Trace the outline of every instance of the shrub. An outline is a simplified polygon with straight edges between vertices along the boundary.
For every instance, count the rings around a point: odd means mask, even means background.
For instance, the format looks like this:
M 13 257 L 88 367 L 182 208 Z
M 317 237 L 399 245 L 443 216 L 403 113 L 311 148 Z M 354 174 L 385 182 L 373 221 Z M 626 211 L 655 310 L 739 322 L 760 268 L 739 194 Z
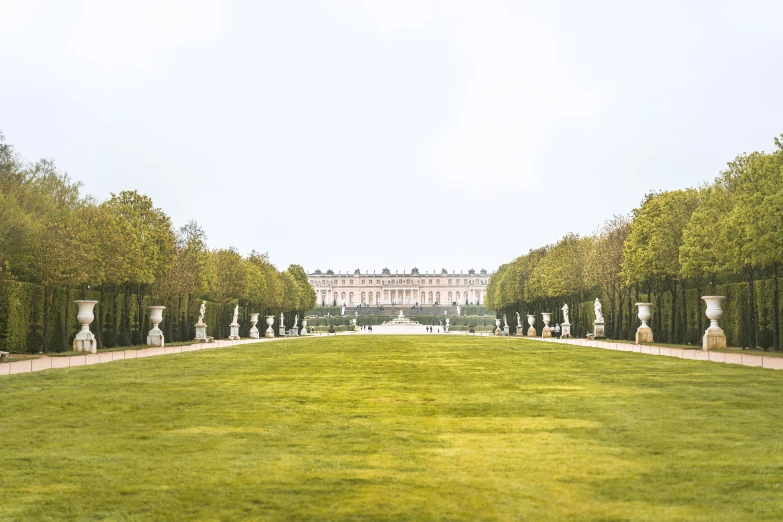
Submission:
M 773 333 L 771 329 L 765 327 L 760 329 L 757 340 L 759 345 L 766 350 L 772 346 L 773 340 Z
M 37 323 L 30 324 L 30 330 L 26 337 L 26 348 L 28 353 L 36 354 L 43 350 L 43 338 L 41 325 Z

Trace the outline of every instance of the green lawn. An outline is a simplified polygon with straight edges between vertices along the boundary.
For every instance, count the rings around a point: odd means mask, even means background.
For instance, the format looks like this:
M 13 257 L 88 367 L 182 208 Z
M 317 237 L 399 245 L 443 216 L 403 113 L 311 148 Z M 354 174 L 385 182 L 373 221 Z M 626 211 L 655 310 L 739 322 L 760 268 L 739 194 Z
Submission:
M 358 336 L 289 340 L 0 378 L 0 519 L 227 520 L 247 518 L 293 520 L 563 520 L 780 520 L 783 516 L 783 409 L 780 405 L 783 372 L 506 338 L 455 336 Z

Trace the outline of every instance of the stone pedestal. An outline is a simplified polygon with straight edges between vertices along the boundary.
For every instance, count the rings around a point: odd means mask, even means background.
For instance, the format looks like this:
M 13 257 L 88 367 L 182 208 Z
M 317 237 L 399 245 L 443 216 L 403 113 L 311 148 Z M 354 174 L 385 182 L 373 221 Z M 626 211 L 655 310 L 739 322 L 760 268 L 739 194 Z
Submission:
M 712 349 L 727 348 L 725 332 L 718 326 L 718 320 L 723 317 L 722 302 L 727 298 L 724 296 L 703 296 L 702 299 L 706 302 L 707 306 L 706 315 L 711 321 L 710 327 L 705 332 L 703 339 L 703 350 L 707 351 Z
M 727 340 L 724 331 L 720 328 L 713 329 L 708 327 L 703 337 L 703 350 L 708 351 L 714 349 L 725 349 L 727 346 Z
M 251 328 L 249 332 L 249 337 L 253 339 L 257 339 L 260 337 L 260 333 L 257 327 L 259 313 L 251 313 L 250 316 Z
M 505 336 L 509 336 L 510 334 L 510 328 L 507 324 L 505 327 L 504 325 L 503 331 Z
M 535 328 L 531 326 L 528 330 L 527 332 L 527 336 L 530 337 L 535 337 L 537 336 L 537 332 Z
M 195 326 L 196 334 L 194 340 L 196 342 L 209 342 L 207 337 L 206 332 L 207 325 L 204 323 L 197 323 Z
M 268 338 L 273 338 L 274 336 L 274 332 L 272 326 L 274 321 L 274 317 L 270 315 L 265 317 L 265 321 L 268 327 L 265 331 L 265 337 Z
M 569 323 L 562 323 L 561 325 L 562 329 L 561 338 L 570 338 L 570 328 L 571 324 Z
M 551 317 L 552 313 L 541 313 L 544 323 L 544 327 L 542 331 L 542 338 L 551 338 L 552 336 L 550 325 L 551 321 Z
M 164 335 L 162 331 L 157 327 L 149 331 L 147 339 L 147 346 L 162 347 L 165 345 Z
M 304 336 L 308 335 L 307 327 L 308 323 L 307 319 L 303 319 L 301 322 L 302 326 L 300 335 Z
M 239 327 L 241 326 L 237 323 L 234 323 L 230 324 L 230 334 L 228 338 L 230 340 L 240 340 L 239 331 Z
M 654 339 L 652 330 L 650 327 L 640 326 L 637 330 L 635 337 L 635 344 L 642 344 L 644 343 L 649 344 L 654 342 Z
M 81 325 L 81 329 L 76 335 L 73 342 L 73 351 L 79 352 L 97 353 L 97 341 L 91 332 L 89 326 L 94 319 L 93 309 L 97 301 L 91 300 L 78 300 L 74 302 L 78 305 L 77 319 Z
M 279 336 L 281 337 L 285 337 L 286 335 L 286 333 L 285 326 L 281 324 L 279 328 Z
M 502 332 L 500 328 L 496 328 L 495 333 L 496 336 L 501 336 L 502 334 Z
M 152 329 L 148 332 L 147 343 L 148 346 L 160 347 L 164 347 L 164 334 L 159 328 L 159 324 L 162 323 L 164 306 L 148 306 L 150 321 L 152 325 Z
M 604 328 L 605 324 L 602 320 L 602 322 L 595 321 L 597 322 L 594 322 L 594 335 L 595 339 L 605 338 L 605 330 Z

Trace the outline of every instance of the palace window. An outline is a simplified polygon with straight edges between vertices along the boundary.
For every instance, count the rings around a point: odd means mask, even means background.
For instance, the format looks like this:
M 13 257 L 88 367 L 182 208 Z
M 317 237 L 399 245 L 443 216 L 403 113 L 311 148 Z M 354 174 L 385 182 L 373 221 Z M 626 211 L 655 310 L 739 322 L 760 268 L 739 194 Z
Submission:
M 448 285 L 452 285 L 452 279 L 448 279 Z
M 365 280 L 361 280 L 361 284 L 364 285 L 365 284 Z

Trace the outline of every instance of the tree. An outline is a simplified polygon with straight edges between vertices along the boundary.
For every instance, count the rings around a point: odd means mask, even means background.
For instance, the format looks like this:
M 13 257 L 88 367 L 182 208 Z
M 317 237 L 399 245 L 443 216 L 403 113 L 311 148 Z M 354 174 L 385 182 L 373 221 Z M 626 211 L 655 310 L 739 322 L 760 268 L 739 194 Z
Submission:
M 773 277 L 773 349 L 779 350 L 779 296 L 778 281 L 780 266 L 783 261 L 783 238 L 780 233 L 783 228 L 783 144 L 779 139 L 775 139 L 778 150 L 771 154 L 757 153 L 750 156 L 740 170 L 736 204 L 731 214 L 730 239 L 730 250 L 734 255 L 732 259 L 734 268 L 741 267 L 746 274 L 752 274 L 754 268 L 771 268 Z M 749 325 L 751 329 L 750 344 L 752 348 L 756 346 L 755 336 L 756 332 L 755 317 L 751 315 Z M 753 303 L 753 282 L 749 279 L 749 305 Z M 749 306 L 752 312 L 756 306 Z
M 300 302 L 297 310 L 303 313 L 314 308 L 317 300 L 315 291 L 310 284 L 307 274 L 301 265 L 293 264 L 288 267 L 287 271 L 296 281 L 300 291 Z
M 615 338 L 620 338 L 622 326 L 623 308 L 623 289 L 628 290 L 627 301 L 630 312 L 632 306 L 630 295 L 629 286 L 625 285 L 622 276 L 622 265 L 624 258 L 623 247 L 628 234 L 630 221 L 628 217 L 623 215 L 615 215 L 603 223 L 596 233 L 596 238 L 586 256 L 586 275 L 588 287 L 598 286 L 609 299 L 614 330 L 613 334 Z M 630 333 L 631 326 L 630 313 L 629 314 L 628 328 Z
M 132 287 L 136 291 L 138 321 L 137 326 L 140 339 L 145 317 L 144 299 L 152 284 L 169 270 L 175 249 L 176 239 L 170 219 L 161 209 L 155 207 L 150 198 L 135 191 L 124 191 L 117 194 L 112 194 L 106 205 L 111 212 L 128 222 L 135 235 L 139 245 L 141 257 L 129 265 L 125 285 L 125 341 L 130 343 L 130 291 Z
M 648 195 L 640 208 L 634 211 L 634 217 L 629 229 L 624 249 L 623 276 L 628 284 L 646 282 L 656 292 L 656 302 L 659 309 L 661 305 L 660 292 L 668 288 L 672 298 L 669 340 L 674 341 L 676 336 L 677 286 L 682 289 L 682 313 L 680 323 L 684 340 L 685 335 L 686 313 L 684 296 L 685 283 L 681 277 L 681 271 L 679 251 L 683 241 L 683 233 L 698 202 L 698 194 L 693 188 Z M 658 321 L 658 337 L 662 334 L 662 317 L 659 310 L 656 314 Z
M 85 269 L 88 263 L 88 254 L 77 221 L 69 214 L 64 214 L 55 219 L 51 218 L 45 219 L 37 225 L 33 235 L 34 239 L 32 254 L 32 264 L 43 289 L 44 300 L 43 313 L 43 327 L 44 351 L 48 351 L 49 341 L 49 321 L 54 291 L 58 287 L 65 286 L 70 288 L 87 281 L 87 273 Z

